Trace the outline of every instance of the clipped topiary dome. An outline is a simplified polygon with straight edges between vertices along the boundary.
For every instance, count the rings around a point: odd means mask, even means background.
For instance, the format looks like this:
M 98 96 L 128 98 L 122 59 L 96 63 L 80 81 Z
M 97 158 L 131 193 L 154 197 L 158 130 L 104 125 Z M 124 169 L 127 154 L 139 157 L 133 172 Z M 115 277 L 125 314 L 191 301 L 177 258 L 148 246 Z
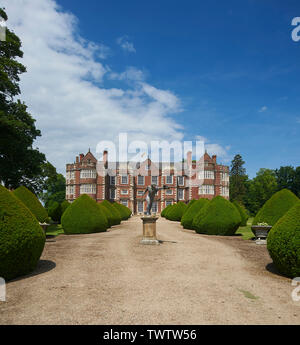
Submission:
M 111 227 L 113 225 L 114 221 L 113 216 L 109 210 L 103 205 L 101 204 L 103 203 L 97 203 L 98 207 L 99 207 L 101 212 L 106 216 L 108 223 L 108 227 Z
M 62 209 L 61 204 L 55 201 L 49 206 L 48 211 L 48 213 L 52 220 L 56 222 L 60 222 L 61 220 L 62 213 Z
M 280 272 L 285 275 L 292 278 L 300 276 L 300 201 L 298 201 L 275 225 L 270 231 L 267 238 L 267 248 L 272 259 L 275 265 Z
M 24 205 L 32 212 L 39 222 L 43 223 L 48 221 L 48 215 L 46 210 L 42 205 L 36 196 L 29 190 L 25 187 L 24 186 L 20 186 L 15 190 L 13 192 L 16 197 L 23 202 Z
M 173 221 L 180 221 L 187 207 L 187 205 L 181 201 L 173 205 L 172 206 L 166 213 L 166 218 Z
M 203 206 L 207 204 L 209 201 L 209 200 L 205 198 L 200 198 L 202 199 L 197 200 L 188 208 L 184 214 L 181 219 L 181 225 L 186 229 L 194 229 L 193 226 L 193 220 L 194 218 Z
M 43 230 L 34 216 L 23 203 L 4 187 L 0 185 L 0 276 L 7 280 L 26 274 L 34 270 L 42 253 L 45 243 L 45 235 Z
M 127 220 L 131 215 L 131 210 L 126 206 L 122 204 L 116 202 L 112 203 L 112 204 L 114 208 L 115 207 L 119 212 L 121 216 L 122 220 Z
M 108 222 L 106 217 L 97 204 L 95 200 L 85 194 L 83 194 L 77 199 L 67 208 L 62 217 L 61 221 L 63 229 L 66 234 L 82 234 L 100 232 L 104 232 L 108 227 Z
M 166 217 L 166 214 L 171 207 L 174 205 L 171 204 L 167 206 L 162 210 L 161 215 L 162 217 Z
M 247 225 L 247 221 L 249 217 L 246 210 L 244 206 L 237 201 L 234 201 L 233 203 L 235 207 L 236 207 L 240 214 L 241 218 L 241 222 L 240 226 L 245 226 Z
M 100 204 L 107 208 L 110 212 L 112 215 L 112 220 L 111 218 L 112 224 L 110 225 L 116 225 L 120 224 L 122 219 L 120 213 L 109 201 L 105 200 L 100 203 Z
M 69 202 L 66 200 L 64 200 L 61 204 L 62 215 L 64 213 L 67 208 L 71 205 L 70 202 Z
M 241 222 L 241 218 L 239 213 L 235 206 L 232 203 L 221 196 L 216 196 L 209 202 L 203 207 L 200 210 L 197 214 L 194 219 L 193 224 L 197 233 L 200 233 L 214 235 L 233 235 L 239 227 Z
M 272 226 L 275 225 L 278 220 L 292 207 L 299 201 L 299 198 L 288 189 L 283 189 L 272 196 L 263 206 L 259 211 L 255 217 L 253 221 L 253 225 L 257 225 L 259 223 L 266 223 Z

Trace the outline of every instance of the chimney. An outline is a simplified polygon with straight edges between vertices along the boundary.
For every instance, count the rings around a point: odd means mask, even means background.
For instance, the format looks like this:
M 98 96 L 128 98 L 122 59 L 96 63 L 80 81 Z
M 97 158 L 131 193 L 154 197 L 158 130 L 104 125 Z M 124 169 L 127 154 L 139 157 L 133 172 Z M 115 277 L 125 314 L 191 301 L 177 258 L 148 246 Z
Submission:
M 192 165 L 192 151 L 188 151 L 187 154 L 187 165 L 190 166 Z
M 106 150 L 104 151 L 103 152 L 103 160 L 104 168 L 107 168 L 108 162 L 108 151 Z
M 79 156 L 80 156 L 80 162 L 81 162 L 84 156 L 85 155 L 81 153 Z
M 215 164 L 216 164 L 216 158 L 217 156 L 216 155 L 212 155 L 212 159 Z
M 76 156 L 76 163 L 79 163 L 79 158 L 80 157 Z

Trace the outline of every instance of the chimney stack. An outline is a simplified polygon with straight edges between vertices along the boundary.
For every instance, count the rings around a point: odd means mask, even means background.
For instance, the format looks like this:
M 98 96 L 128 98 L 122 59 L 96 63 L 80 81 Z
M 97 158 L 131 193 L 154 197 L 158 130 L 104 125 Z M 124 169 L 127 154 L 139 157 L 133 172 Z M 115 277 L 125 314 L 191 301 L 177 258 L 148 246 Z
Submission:
M 104 168 L 107 168 L 108 164 L 108 152 L 109 151 L 105 150 L 103 152 L 103 160 Z
M 80 157 L 76 156 L 76 163 L 79 163 L 79 158 Z
M 79 156 L 80 156 L 80 162 L 81 162 L 84 156 L 85 155 L 81 153 Z
M 215 164 L 216 164 L 216 158 L 217 156 L 216 155 L 212 155 L 212 159 Z

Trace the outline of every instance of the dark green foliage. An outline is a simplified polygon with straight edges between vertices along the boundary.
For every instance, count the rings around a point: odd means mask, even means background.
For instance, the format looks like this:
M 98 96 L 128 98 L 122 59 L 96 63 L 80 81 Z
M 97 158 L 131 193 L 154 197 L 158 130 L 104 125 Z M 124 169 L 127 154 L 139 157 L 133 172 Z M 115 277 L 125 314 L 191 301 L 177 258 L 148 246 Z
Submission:
M 65 211 L 61 219 L 62 226 L 66 234 L 82 234 L 100 232 L 106 231 L 108 227 L 108 222 L 106 217 L 97 204 L 92 198 L 85 194 L 83 194 L 72 203 Z
M 62 215 L 64 213 L 67 208 L 71 205 L 67 200 L 65 200 L 61 203 Z
M 253 225 L 257 225 L 259 223 L 267 223 L 273 226 L 289 209 L 295 205 L 299 200 L 292 192 L 287 189 L 283 189 L 272 196 L 263 206 L 259 211 L 255 217 L 253 221 Z
M 112 223 L 111 226 L 120 224 L 122 219 L 120 213 L 109 201 L 105 200 L 100 203 L 109 210 L 112 215 L 112 219 L 111 220 Z
M 239 227 L 241 222 L 241 216 L 236 208 L 231 202 L 220 196 L 216 196 L 212 200 L 202 207 L 195 217 L 193 222 L 193 226 L 195 226 L 196 233 L 200 233 L 212 235 L 233 235 Z
M 114 225 L 114 218 L 112 214 L 109 210 L 108 208 L 103 205 L 101 204 L 103 203 L 97 203 L 97 204 L 101 211 L 106 216 L 108 223 L 108 227 L 110 227 Z
M 200 198 L 199 200 L 195 200 L 192 204 L 186 211 L 182 217 L 181 220 L 181 225 L 186 229 L 194 229 L 193 226 L 193 220 L 196 215 L 197 215 L 201 208 L 209 202 L 209 200 L 204 198 Z
M 166 214 L 166 218 L 173 221 L 180 221 L 187 207 L 187 205 L 181 201 L 173 205 L 172 206 L 168 211 Z
M 169 205 L 167 206 L 163 209 L 161 213 L 161 217 L 165 217 L 166 213 L 168 210 L 172 205 Z
M 167 220 L 167 216 L 168 212 L 177 204 L 170 204 L 172 205 L 168 205 L 163 211 L 163 218 L 164 216 Z
M 267 248 L 272 259 L 275 265 L 280 272 L 285 275 L 292 278 L 300 276 L 300 201 L 298 201 L 290 210 L 286 212 L 269 232 L 267 240 Z
M 128 220 L 126 219 L 130 218 L 131 214 L 131 210 L 126 206 L 122 204 L 115 202 L 111 204 L 119 211 L 119 212 L 121 216 L 122 220 Z
M 9 280 L 21 275 L 26 274 L 34 270 L 41 255 L 45 244 L 45 235 L 37 220 L 34 216 L 23 203 L 4 187 L 0 185 L 0 276 L 7 280 Z
M 230 190 L 230 200 L 237 200 L 241 202 L 245 196 L 246 194 L 246 182 L 248 178 L 245 168 L 243 166 L 245 163 L 242 158 L 241 154 L 236 154 L 231 163 L 230 172 L 230 182 L 229 186 Z
M 236 207 L 240 214 L 242 222 L 241 220 L 241 222 L 240 226 L 245 226 L 247 225 L 247 221 L 249 217 L 248 213 L 247 212 L 247 211 L 244 206 L 237 201 L 234 201 L 233 203 L 235 207 Z
M 34 194 L 25 187 L 24 186 L 20 186 L 13 192 L 16 197 L 21 200 L 28 209 L 33 213 L 39 222 L 43 223 L 48 221 L 48 216 L 47 212 L 38 199 Z
M 61 204 L 55 201 L 54 201 L 48 209 L 48 213 L 52 220 L 56 222 L 60 222 L 61 220 L 62 213 L 62 209 Z

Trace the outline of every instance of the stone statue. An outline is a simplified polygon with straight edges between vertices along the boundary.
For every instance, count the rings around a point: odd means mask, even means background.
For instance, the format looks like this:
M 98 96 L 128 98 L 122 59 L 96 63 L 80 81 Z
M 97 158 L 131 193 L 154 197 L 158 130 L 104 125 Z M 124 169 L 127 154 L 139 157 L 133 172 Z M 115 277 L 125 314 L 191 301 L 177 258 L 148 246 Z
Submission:
M 145 190 L 143 195 L 145 195 L 148 191 L 148 195 L 146 197 L 147 205 L 147 209 L 145 214 L 147 215 L 151 215 L 151 211 L 153 202 L 156 194 L 159 190 L 165 189 L 169 189 L 170 188 L 165 185 L 162 187 L 157 187 L 156 185 L 152 184 L 148 186 L 147 187 Z

